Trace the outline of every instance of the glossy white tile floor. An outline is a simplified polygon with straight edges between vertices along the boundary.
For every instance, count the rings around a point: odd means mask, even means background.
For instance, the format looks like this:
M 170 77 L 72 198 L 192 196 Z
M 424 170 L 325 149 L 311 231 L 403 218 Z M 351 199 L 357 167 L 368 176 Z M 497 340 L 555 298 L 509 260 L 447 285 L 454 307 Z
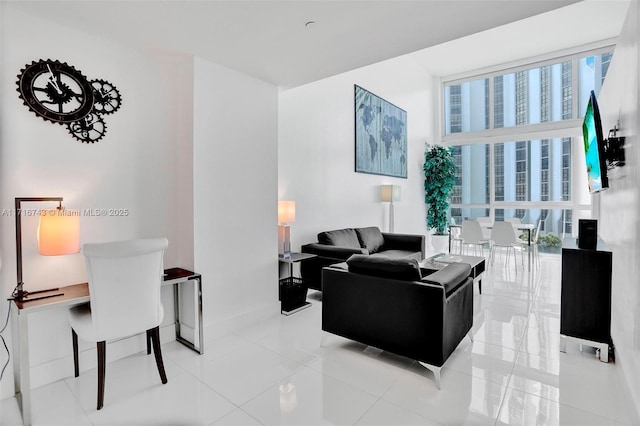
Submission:
M 594 350 L 569 344 L 567 354 L 559 353 L 560 257 L 543 257 L 540 271 L 532 274 L 522 270 L 507 269 L 499 261 L 485 273 L 482 296 L 475 289 L 474 343 L 466 337 L 442 369 L 442 391 L 437 391 L 431 374 L 412 360 L 328 334 L 321 348 L 321 304 L 319 293 L 309 293 L 312 307 L 288 317 L 278 315 L 232 335 L 205 342 L 206 354 L 201 356 L 174 342 L 163 345 L 163 350 L 169 383 L 161 386 L 153 358 L 142 353 L 108 364 L 105 408 L 95 411 L 96 385 L 95 370 L 83 372 L 79 378 L 71 378 L 33 390 L 33 424 L 178 425 L 312 425 L 316 424 L 365 425 L 455 425 L 468 424 L 491 425 L 623 425 L 638 424 L 615 363 L 603 364 L 596 359 Z M 14 397 L 0 401 L 0 424 L 5 425 L 20 424 L 21 418 Z

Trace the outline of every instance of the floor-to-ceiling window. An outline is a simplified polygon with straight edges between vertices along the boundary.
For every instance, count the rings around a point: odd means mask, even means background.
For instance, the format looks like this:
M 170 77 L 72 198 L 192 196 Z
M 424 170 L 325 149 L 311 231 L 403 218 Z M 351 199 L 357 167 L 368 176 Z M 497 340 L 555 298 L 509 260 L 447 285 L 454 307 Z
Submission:
M 591 217 L 591 198 L 588 191 L 582 146 L 581 124 L 590 90 L 598 93 L 604 81 L 613 50 L 611 45 L 586 52 L 516 67 L 454 79 L 442 79 L 443 143 L 453 147 L 454 160 L 458 168 L 451 203 L 451 217 L 458 223 L 465 219 L 488 216 L 495 221 L 515 217 L 525 223 L 540 224 L 543 245 L 551 251 L 558 250 L 561 239 L 573 233 L 578 219 Z

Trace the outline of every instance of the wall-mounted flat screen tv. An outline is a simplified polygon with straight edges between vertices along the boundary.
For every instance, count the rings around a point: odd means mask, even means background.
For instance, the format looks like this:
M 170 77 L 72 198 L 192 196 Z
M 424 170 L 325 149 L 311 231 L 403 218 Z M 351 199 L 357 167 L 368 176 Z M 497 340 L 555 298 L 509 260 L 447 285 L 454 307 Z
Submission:
M 607 170 L 605 161 L 604 142 L 600 115 L 595 92 L 592 90 L 589 100 L 582 127 L 583 132 L 585 156 L 587 173 L 589 190 L 592 193 L 598 192 L 608 188 Z

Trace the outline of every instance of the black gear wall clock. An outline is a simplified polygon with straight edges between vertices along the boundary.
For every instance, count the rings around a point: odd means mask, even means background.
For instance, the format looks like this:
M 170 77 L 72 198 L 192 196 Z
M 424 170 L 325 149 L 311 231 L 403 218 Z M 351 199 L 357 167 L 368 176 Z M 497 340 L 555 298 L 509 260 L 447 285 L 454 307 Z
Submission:
M 119 92 L 112 84 L 107 81 L 99 79 L 101 80 L 92 80 L 90 83 L 93 89 L 94 101 L 94 111 L 101 114 L 111 114 L 119 109 L 121 100 Z
M 66 124 L 68 130 L 72 136 L 82 142 L 91 143 L 99 141 L 106 134 L 106 127 L 102 115 L 111 114 L 118 110 L 121 104 L 121 95 L 114 85 L 104 80 L 88 80 L 81 72 L 65 62 L 50 59 L 42 60 L 28 64 L 21 70 L 17 81 L 19 96 L 27 107 L 38 116 L 53 123 Z

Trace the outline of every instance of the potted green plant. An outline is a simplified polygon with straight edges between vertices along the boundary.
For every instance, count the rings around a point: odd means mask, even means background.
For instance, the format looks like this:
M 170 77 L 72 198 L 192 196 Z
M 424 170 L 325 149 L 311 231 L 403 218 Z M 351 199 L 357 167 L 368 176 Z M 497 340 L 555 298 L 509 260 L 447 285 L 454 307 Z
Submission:
M 451 192 L 455 183 L 455 177 L 456 167 L 454 163 L 451 148 L 438 145 L 428 145 L 425 154 L 425 159 L 423 167 L 424 175 L 425 202 L 427 205 L 427 228 L 434 231 L 431 239 L 433 248 L 437 253 L 442 251 L 448 246 L 448 214 Z

